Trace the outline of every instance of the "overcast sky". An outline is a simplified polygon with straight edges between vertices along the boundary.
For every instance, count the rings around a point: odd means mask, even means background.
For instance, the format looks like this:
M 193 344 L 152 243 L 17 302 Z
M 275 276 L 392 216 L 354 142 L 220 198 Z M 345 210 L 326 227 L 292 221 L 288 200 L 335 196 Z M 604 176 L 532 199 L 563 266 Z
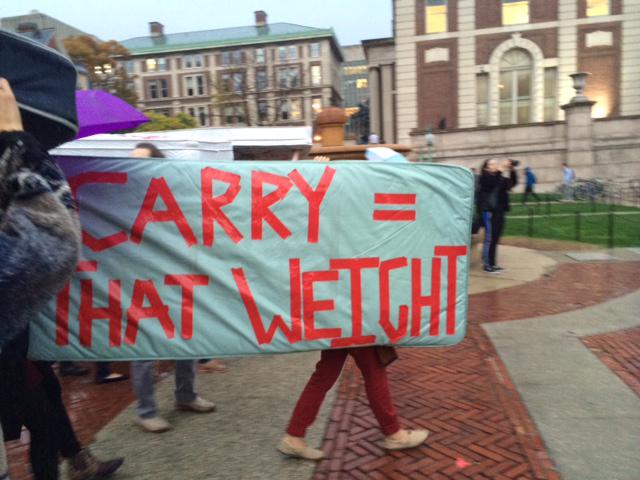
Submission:
M 102 39 L 124 40 L 132 37 L 148 35 L 148 21 L 158 21 L 165 25 L 165 33 L 170 33 L 249 25 L 254 23 L 254 10 L 263 10 L 267 12 L 269 22 L 286 22 L 322 28 L 333 27 L 341 45 L 355 44 L 365 39 L 391 36 L 391 0 L 190 0 L 0 0 L 0 18 L 26 14 L 35 9 Z

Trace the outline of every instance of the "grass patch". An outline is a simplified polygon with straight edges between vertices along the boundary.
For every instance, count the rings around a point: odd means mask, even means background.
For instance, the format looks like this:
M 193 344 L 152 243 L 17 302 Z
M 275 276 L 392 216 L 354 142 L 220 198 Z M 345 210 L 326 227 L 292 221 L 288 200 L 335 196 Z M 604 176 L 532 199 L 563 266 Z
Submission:
M 510 236 L 519 236 L 536 238 L 569 241 L 577 241 L 606 247 L 609 243 L 609 217 L 606 213 L 610 211 L 617 212 L 640 212 L 639 208 L 617 205 L 580 203 L 534 204 L 523 206 L 513 202 L 512 208 L 507 217 L 505 235 Z M 640 214 L 635 215 L 613 215 L 613 232 L 614 246 L 621 247 L 640 246 Z M 531 232 L 528 218 L 513 218 L 521 216 L 527 216 L 530 209 L 533 215 Z M 572 214 L 568 216 L 554 217 L 553 214 Z M 576 217 L 577 212 L 581 214 L 578 221 Z M 600 213 L 600 215 L 590 215 L 590 213 Z

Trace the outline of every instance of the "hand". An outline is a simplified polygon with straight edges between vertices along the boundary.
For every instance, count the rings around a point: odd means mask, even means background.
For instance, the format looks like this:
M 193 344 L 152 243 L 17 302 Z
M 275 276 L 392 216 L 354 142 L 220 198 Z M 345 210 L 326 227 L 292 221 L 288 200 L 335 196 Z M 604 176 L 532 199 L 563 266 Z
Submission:
M 330 157 L 328 156 L 324 156 L 318 155 L 320 156 L 315 156 L 313 159 L 313 161 L 320 162 L 328 162 L 330 161 Z
M 498 168 L 500 172 L 504 172 L 503 173 L 512 169 L 512 164 L 510 160 L 506 160 L 502 162 Z
M 0 78 L 0 132 L 5 131 L 23 131 L 23 127 L 19 110 L 13 93 L 8 81 L 4 78 Z

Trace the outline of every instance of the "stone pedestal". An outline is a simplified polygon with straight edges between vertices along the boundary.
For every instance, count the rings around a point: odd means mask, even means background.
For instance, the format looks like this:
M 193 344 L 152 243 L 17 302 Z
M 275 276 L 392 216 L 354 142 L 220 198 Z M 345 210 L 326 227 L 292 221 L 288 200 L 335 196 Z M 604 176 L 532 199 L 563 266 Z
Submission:
M 576 170 L 576 174 L 580 177 L 591 177 L 594 163 L 593 140 L 593 121 L 591 115 L 592 107 L 596 102 L 583 98 L 575 98 L 569 103 L 561 107 L 565 112 L 566 155 L 565 160 L 567 164 Z

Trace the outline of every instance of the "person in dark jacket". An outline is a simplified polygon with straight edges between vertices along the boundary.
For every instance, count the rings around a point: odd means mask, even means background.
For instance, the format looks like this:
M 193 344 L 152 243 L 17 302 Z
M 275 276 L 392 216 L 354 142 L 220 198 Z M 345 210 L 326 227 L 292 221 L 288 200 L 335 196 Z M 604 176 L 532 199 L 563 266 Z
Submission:
M 539 196 L 535 193 L 534 189 L 537 182 L 536 176 L 530 167 L 526 166 L 525 169 L 525 181 L 526 179 L 525 191 L 522 202 L 523 204 L 527 202 L 529 195 L 532 195 L 538 203 L 540 200 Z
M 510 209 L 508 192 L 517 184 L 517 175 L 512 161 L 508 160 L 500 163 L 495 159 L 488 159 L 483 163 L 479 181 L 480 190 L 479 201 L 485 236 L 483 247 L 483 270 L 488 273 L 498 273 L 503 270 L 496 262 L 496 252 L 498 243 L 504 227 L 505 215 Z
M 17 439 L 24 424 L 31 436 L 30 459 L 35 480 L 58 480 L 58 454 L 68 459 L 70 480 L 100 479 L 116 471 L 123 462 L 122 457 L 102 463 L 94 458 L 88 450 L 82 448 L 77 440 L 61 397 L 60 384 L 51 367 L 51 363 L 30 361 L 27 357 L 29 341 L 28 323 L 63 286 L 74 270 L 80 253 L 80 226 L 68 183 L 59 167 L 31 134 L 23 131 L 21 115 L 9 83 L 0 77 L 0 259 L 0 405 L 0 420 L 5 440 Z M 8 475 L 0 470 L 0 477 Z

